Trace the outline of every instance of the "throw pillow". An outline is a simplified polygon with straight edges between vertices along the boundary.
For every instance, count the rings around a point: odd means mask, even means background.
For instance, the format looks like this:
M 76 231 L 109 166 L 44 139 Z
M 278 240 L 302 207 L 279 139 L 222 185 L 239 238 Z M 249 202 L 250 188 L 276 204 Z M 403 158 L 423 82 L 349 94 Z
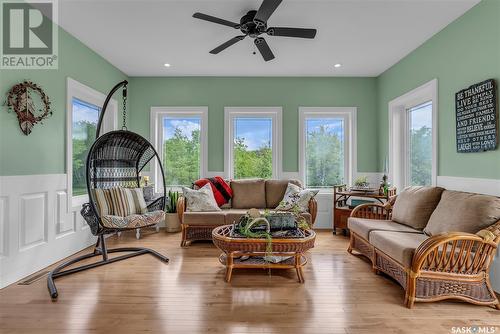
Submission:
M 200 179 L 194 182 L 194 185 L 201 188 L 207 184 L 210 184 L 214 197 L 219 207 L 220 207 L 229 202 L 232 197 L 233 193 L 231 188 L 227 182 L 220 176 L 217 176 L 212 178 L 206 178 Z
M 147 212 L 147 208 L 144 199 L 142 189 L 138 188 L 112 188 L 110 190 L 113 208 L 113 215 L 122 217 L 126 217 L 133 214 L 142 214 Z
M 415 229 L 422 230 L 425 228 L 433 212 L 440 201 L 442 193 L 444 189 L 439 187 L 419 186 L 405 188 L 397 197 L 392 212 L 392 220 L 398 223 L 409 226 Z
M 96 209 L 97 209 L 100 216 L 111 215 L 113 214 L 113 208 L 111 196 L 111 189 L 93 189 L 91 190 L 93 194 L 95 199 Z
M 282 201 L 280 203 L 275 210 L 288 211 L 292 210 L 296 205 L 300 212 L 307 212 L 308 210 L 309 201 L 319 192 L 319 190 L 303 189 L 296 185 L 291 183 L 289 183 Z
M 186 211 L 194 212 L 217 211 L 221 211 L 215 200 L 212 190 L 211 186 L 208 182 L 206 185 L 197 190 L 190 189 L 186 187 L 182 188 L 184 197 L 186 201 Z

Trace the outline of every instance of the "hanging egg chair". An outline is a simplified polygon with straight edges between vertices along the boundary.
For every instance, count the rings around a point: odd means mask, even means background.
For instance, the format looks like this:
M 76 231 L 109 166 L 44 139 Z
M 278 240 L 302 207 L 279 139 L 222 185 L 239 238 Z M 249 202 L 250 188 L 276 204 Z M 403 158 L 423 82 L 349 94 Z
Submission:
M 131 247 L 107 249 L 105 235 L 130 230 L 135 230 L 155 226 L 164 219 L 165 197 L 165 181 L 160 157 L 152 145 L 144 138 L 138 134 L 127 130 L 126 121 L 127 80 L 117 84 L 110 92 L 106 98 L 99 117 L 96 132 L 96 139 L 88 152 L 86 167 L 86 177 L 89 203 L 84 204 L 81 210 L 81 214 L 89 226 L 92 234 L 97 237 L 97 242 L 92 253 L 77 257 L 58 266 L 48 274 L 47 284 L 51 297 L 56 300 L 58 294 L 54 279 L 88 269 L 145 254 L 150 254 L 168 263 L 168 258 L 151 249 L 139 247 Z M 103 191 L 111 192 L 115 190 L 140 188 L 140 172 L 155 158 L 163 177 L 158 181 L 163 182 L 162 193 L 154 198 L 144 203 L 143 212 L 122 216 L 110 214 L 104 208 L 102 197 L 112 198 L 112 195 L 103 195 Z M 100 135 L 100 131 L 108 103 L 115 92 L 123 86 L 123 126 L 121 130 L 113 131 Z M 64 270 L 65 268 L 78 262 L 96 256 L 103 256 L 100 261 Z M 114 200 L 109 199 L 110 206 L 120 206 L 123 199 L 118 196 Z M 107 254 L 122 252 L 128 253 L 115 257 L 109 258 Z

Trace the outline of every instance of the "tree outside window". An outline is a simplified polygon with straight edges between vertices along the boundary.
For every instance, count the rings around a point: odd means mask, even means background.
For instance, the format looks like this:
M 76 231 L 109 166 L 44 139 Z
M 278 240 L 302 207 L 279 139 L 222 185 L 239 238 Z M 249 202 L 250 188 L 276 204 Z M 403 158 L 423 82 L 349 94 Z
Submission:
M 100 108 L 92 104 L 73 98 L 72 101 L 72 182 L 73 196 L 83 195 L 87 193 L 86 180 L 86 161 L 89 150 L 95 140 L 97 123 L 99 118 Z
M 305 150 L 306 168 L 306 184 L 308 187 L 321 188 L 328 188 L 334 185 L 345 183 L 344 177 L 345 173 L 344 168 L 344 161 L 345 157 L 344 146 L 344 120 L 340 118 L 311 118 L 305 120 L 306 142 Z
M 200 145 L 201 121 L 200 117 L 172 118 L 166 116 L 163 120 L 163 161 L 165 173 L 165 181 L 168 186 L 189 186 L 196 180 L 200 178 Z

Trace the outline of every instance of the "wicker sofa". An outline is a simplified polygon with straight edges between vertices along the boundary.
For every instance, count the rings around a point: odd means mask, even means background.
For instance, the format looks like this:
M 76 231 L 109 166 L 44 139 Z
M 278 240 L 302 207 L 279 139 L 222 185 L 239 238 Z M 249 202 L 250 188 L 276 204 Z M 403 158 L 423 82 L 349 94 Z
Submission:
M 229 204 L 222 207 L 222 211 L 208 212 L 190 212 L 186 206 L 184 198 L 180 197 L 177 203 L 177 210 L 181 224 L 182 230 L 182 236 L 181 247 L 187 247 L 191 241 L 202 240 L 212 240 L 212 231 L 215 227 L 232 223 L 236 221 L 245 214 L 248 209 L 255 208 L 262 210 L 277 208 L 284 195 L 289 182 L 297 185 L 302 186 L 301 182 L 297 180 L 275 180 L 253 179 L 243 179 L 241 180 L 231 180 L 230 185 L 233 192 L 233 197 Z M 317 213 L 317 204 L 313 197 L 309 203 L 309 211 L 302 214 L 311 227 L 314 225 Z
M 348 226 L 351 232 L 348 253 L 355 251 L 370 259 L 375 273 L 383 272 L 396 280 L 406 290 L 405 305 L 410 309 L 416 302 L 429 302 L 447 299 L 457 299 L 480 305 L 490 305 L 500 310 L 500 304 L 490 283 L 489 274 L 490 267 L 500 241 L 500 198 L 484 195 L 454 191 L 433 187 L 414 187 L 404 191 L 386 204 L 363 204 L 354 209 L 348 221 Z

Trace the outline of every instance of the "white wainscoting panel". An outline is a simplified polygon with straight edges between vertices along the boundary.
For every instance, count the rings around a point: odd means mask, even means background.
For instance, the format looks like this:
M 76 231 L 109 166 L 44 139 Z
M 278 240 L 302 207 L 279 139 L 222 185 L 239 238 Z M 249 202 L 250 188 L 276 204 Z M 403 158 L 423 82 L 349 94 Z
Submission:
M 0 176 L 0 289 L 81 250 L 95 242 L 95 238 L 91 235 L 90 230 L 79 213 L 80 207 L 73 208 L 68 213 L 67 198 L 67 174 L 61 174 L 42 175 Z
M 496 196 L 500 196 L 500 180 L 496 179 L 467 178 L 446 176 L 437 176 L 437 185 L 450 190 L 454 190 L 479 193 L 482 194 L 486 194 Z M 491 272 L 490 272 L 493 289 L 498 293 L 500 293 L 500 249 L 498 249 L 494 260 L 491 267 Z
M 47 195 L 46 191 L 41 193 L 34 193 L 22 195 L 20 197 L 21 208 L 19 226 L 20 224 L 19 237 L 20 242 L 19 249 L 23 251 L 47 242 L 47 221 L 48 217 L 47 206 Z
M 7 256 L 8 240 L 8 228 L 7 224 L 8 214 L 8 197 L 3 196 L 5 197 L 0 197 L 0 258 Z M 1 267 L 0 269 L 0 276 L 1 274 Z

